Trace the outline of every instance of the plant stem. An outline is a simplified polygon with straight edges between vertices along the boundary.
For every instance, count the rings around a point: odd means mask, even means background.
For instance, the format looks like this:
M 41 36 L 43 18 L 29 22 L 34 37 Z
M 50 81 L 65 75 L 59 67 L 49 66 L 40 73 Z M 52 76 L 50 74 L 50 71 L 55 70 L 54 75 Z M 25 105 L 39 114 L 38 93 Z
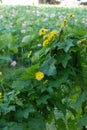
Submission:
M 59 36 L 57 42 L 59 42 L 61 38 L 62 33 L 63 35 L 63 30 L 62 27 L 59 33 Z

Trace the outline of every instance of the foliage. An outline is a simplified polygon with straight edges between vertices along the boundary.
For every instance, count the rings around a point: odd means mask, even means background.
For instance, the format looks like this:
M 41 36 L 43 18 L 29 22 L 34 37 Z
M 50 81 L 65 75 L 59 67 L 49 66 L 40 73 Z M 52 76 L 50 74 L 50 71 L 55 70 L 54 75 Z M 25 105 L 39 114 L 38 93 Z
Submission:
M 46 123 L 54 122 L 55 126 L 57 130 L 75 130 L 86 129 L 87 125 L 87 63 L 87 35 L 86 24 L 81 23 L 81 21 L 75 22 L 75 18 L 74 14 L 68 14 L 72 10 L 68 11 L 66 8 L 67 13 L 62 9 L 61 19 L 59 19 L 60 8 L 52 8 L 53 14 L 48 13 L 48 15 L 43 11 L 51 12 L 50 8 L 26 7 L 7 7 L 6 10 L 3 6 L 1 9 L 2 14 L 0 16 L 1 21 L 0 24 L 0 77 L 0 130 L 16 130 L 14 129 L 23 130 L 46 130 Z M 57 10 L 58 14 L 54 15 Z M 66 17 L 64 16 L 66 13 Z

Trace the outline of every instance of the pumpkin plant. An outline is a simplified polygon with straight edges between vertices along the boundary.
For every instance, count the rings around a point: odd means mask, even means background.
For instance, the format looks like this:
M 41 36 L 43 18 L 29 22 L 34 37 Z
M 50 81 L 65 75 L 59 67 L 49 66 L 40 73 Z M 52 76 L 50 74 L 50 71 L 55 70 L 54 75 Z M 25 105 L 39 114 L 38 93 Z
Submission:
M 14 129 L 22 130 L 46 130 L 46 123 L 54 122 L 55 126 L 57 130 L 82 130 L 80 129 L 86 130 L 87 124 L 87 67 L 87 35 L 78 34 L 78 30 L 72 31 L 68 23 L 72 21 L 73 17 L 73 14 L 70 14 L 62 23 L 59 30 L 53 29 L 55 30 L 45 28 L 41 28 L 38 34 L 42 40 L 41 48 L 35 51 L 35 47 L 27 55 L 30 60 L 30 64 L 25 67 L 20 68 L 20 66 L 16 70 L 10 68 L 9 72 L 12 74 L 16 73 L 16 77 L 10 77 L 9 82 L 9 86 L 7 81 L 8 81 L 6 73 L 4 74 L 0 71 L 0 83 L 1 87 L 0 98 L 0 130 L 16 130 Z M 6 86 L 7 83 L 8 88 L 4 88 L 4 84 Z M 20 46 L 23 47 L 23 44 Z

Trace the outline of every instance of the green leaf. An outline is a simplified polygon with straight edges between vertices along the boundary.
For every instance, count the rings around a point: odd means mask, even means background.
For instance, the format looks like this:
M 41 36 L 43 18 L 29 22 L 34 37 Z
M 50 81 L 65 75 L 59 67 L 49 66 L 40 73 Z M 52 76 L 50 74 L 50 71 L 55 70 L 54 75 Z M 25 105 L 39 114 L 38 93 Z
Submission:
M 0 40 L 4 42 L 5 43 L 13 43 L 13 37 L 11 33 L 6 33 L 8 34 L 4 34 L 0 36 Z
M 49 76 L 52 76 L 56 74 L 55 60 L 53 57 L 49 57 L 49 59 L 43 62 L 43 63 L 40 68 L 40 72 L 41 71 L 45 74 Z
M 1 43 L 0 41 L 0 49 L 2 49 L 3 45 L 2 41 Z
M 20 119 L 24 119 L 22 118 L 28 119 L 29 115 L 30 114 L 35 112 L 36 110 L 34 106 L 30 103 L 26 104 L 28 105 L 25 105 L 23 109 L 20 109 L 16 112 L 15 117 L 18 119 L 16 120 Z
M 27 43 L 28 43 L 30 39 L 30 35 L 26 35 L 28 36 L 23 37 L 22 42 Z
M 0 60 L 6 61 L 10 61 L 11 63 L 12 59 L 9 57 L 0 56 Z
M 22 123 L 10 122 L 12 123 L 8 123 L 8 130 L 23 130 L 23 128 Z
M 33 63 L 38 61 L 40 57 L 39 54 L 39 52 L 37 52 L 33 55 L 35 56 L 32 56 L 32 59 L 31 59 Z
M 58 63 L 62 63 L 63 67 L 66 68 L 68 62 L 71 58 L 70 54 L 66 53 L 58 55 L 58 59 L 57 57 L 58 61 Z
M 35 112 L 35 109 L 33 105 L 32 104 L 28 104 L 30 105 L 27 105 L 25 109 L 23 111 L 23 117 L 27 119 L 29 115 L 29 113 L 31 113 Z
M 81 128 L 84 126 L 87 126 L 87 115 L 83 115 L 80 119 L 79 117 L 78 123 L 78 127 Z
M 50 80 L 49 85 L 53 87 L 59 88 L 61 85 L 61 84 L 66 82 L 68 78 L 69 74 L 68 70 L 69 72 L 68 68 L 67 70 L 61 70 L 63 71 L 59 70 L 58 69 L 58 73 L 56 78 Z
M 67 126 L 68 124 L 68 129 L 71 130 L 78 130 L 76 120 L 72 120 L 70 119 L 66 122 L 68 123 Z
M 31 117 L 28 123 L 28 129 L 31 130 L 46 130 L 45 121 L 44 121 L 42 116 L 38 114 L 34 117 L 32 119 Z
M 26 90 L 26 86 L 27 88 L 30 84 L 30 81 L 25 81 L 17 80 L 19 81 L 14 81 L 12 85 L 12 88 L 16 90 L 23 91 L 24 91 L 25 88 Z
M 15 111 L 15 106 L 13 105 L 7 106 L 9 105 L 3 104 L 0 106 L 3 111 L 5 115 L 10 112 L 13 111 Z
M 63 130 L 67 130 L 66 127 L 66 125 L 63 119 L 58 119 L 56 122 L 57 129 L 61 130 L 65 129 Z
M 22 79 L 26 80 L 35 78 L 35 74 L 38 70 L 39 68 L 39 64 L 34 64 L 36 65 L 33 65 L 27 69 L 25 73 L 22 77 Z
M 48 95 L 43 95 L 40 97 L 41 98 L 37 100 L 37 104 L 39 105 L 43 104 L 47 104 L 47 100 L 51 97 Z
M 72 44 L 73 40 L 69 40 L 71 39 L 67 40 L 61 43 L 58 43 L 58 49 L 62 49 L 66 52 L 68 52 L 71 47 L 75 45 Z
M 15 46 L 10 46 L 10 48 L 9 49 L 15 53 L 18 53 L 18 48 Z
M 84 103 L 87 99 L 87 89 L 84 91 L 83 92 L 79 97 L 76 103 L 76 107 L 79 107 L 77 108 L 82 107 L 82 103 Z
M 7 125 L 7 121 L 6 120 L 1 118 L 0 121 L 0 128 L 3 128 L 0 130 L 6 130 L 4 129 L 8 130 L 6 129 L 7 127 L 6 128 Z
M 29 46 L 30 39 L 30 35 L 26 35 L 28 36 L 24 36 L 21 43 L 20 42 L 20 47 L 23 47 L 28 44 Z

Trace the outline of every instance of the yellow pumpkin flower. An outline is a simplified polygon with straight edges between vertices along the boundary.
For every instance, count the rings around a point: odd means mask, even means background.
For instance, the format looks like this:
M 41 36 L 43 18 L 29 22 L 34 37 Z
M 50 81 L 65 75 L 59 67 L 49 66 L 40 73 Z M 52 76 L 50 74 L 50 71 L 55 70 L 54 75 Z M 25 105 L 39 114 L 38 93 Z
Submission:
M 42 35 L 46 34 L 46 29 L 45 28 L 41 28 L 39 32 L 40 35 Z
M 65 20 L 64 20 L 61 25 L 61 26 L 63 29 L 66 25 L 67 21 Z
M 1 77 L 2 73 L 0 70 L 0 75 Z
M 0 98 L 2 98 L 2 92 L 0 92 Z
M 49 44 L 49 40 L 45 40 L 43 43 L 43 47 Z
M 49 39 L 50 35 L 48 34 L 47 34 L 42 37 L 45 39 Z
M 39 81 L 43 79 L 44 77 L 44 73 L 39 71 L 39 73 L 38 71 L 35 75 L 35 78 Z
M 53 30 L 53 31 L 49 33 L 53 35 L 53 36 L 58 34 L 58 31 L 57 30 Z
M 28 58 L 32 55 L 32 51 L 30 51 L 27 56 Z
M 52 34 L 50 33 L 46 35 L 43 37 L 43 38 L 49 41 L 53 40 L 52 39 Z

